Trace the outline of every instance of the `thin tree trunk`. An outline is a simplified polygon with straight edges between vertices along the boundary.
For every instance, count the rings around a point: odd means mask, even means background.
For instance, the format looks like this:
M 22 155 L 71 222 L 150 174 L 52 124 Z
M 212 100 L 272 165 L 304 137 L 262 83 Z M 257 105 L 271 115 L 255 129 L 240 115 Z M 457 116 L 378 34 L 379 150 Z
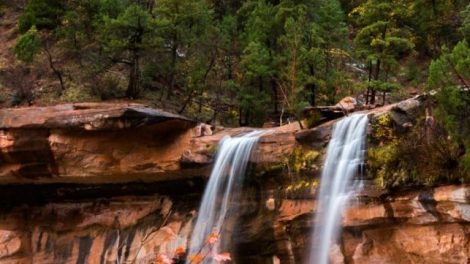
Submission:
M 174 31 L 172 36 L 172 40 L 171 59 L 171 68 L 169 85 L 166 98 L 169 99 L 173 90 L 175 82 L 176 64 L 177 57 L 178 43 L 178 36 L 176 31 Z M 175 5 L 176 10 L 178 10 L 178 6 L 176 1 L 176 7 Z
M 381 60 L 379 59 L 378 58 L 375 70 L 374 79 L 374 80 L 378 81 L 379 79 L 380 74 Z M 372 90 L 371 94 L 371 98 L 370 102 L 371 104 L 375 104 L 376 91 L 375 86 Z
M 313 106 L 315 106 L 316 102 L 316 93 L 315 95 L 316 86 L 314 82 L 307 84 L 307 90 L 309 90 L 311 94 L 310 95 L 310 104 Z M 309 72 L 312 77 L 316 76 L 315 75 L 315 70 L 313 66 L 314 65 L 309 65 Z
M 370 59 L 369 64 L 369 69 L 368 84 L 366 92 L 366 105 L 369 105 L 370 101 L 370 92 L 372 76 L 372 62 Z
M 271 81 L 272 97 L 274 109 L 274 113 L 277 114 L 279 112 L 278 105 L 278 96 L 277 92 L 278 92 L 277 88 L 277 84 L 274 78 L 271 78 Z
M 140 89 L 140 76 L 139 57 L 137 53 L 138 52 L 134 52 L 132 62 L 130 66 L 129 81 L 128 87 L 126 92 L 126 96 L 131 99 L 136 99 L 138 96 Z
M 62 94 L 65 90 L 65 86 L 62 74 L 62 72 L 56 68 L 54 63 L 52 55 L 50 51 L 48 41 L 47 43 L 47 39 L 45 42 L 44 49 L 47 55 L 50 68 L 57 77 L 59 79 L 61 90 L 60 94 Z

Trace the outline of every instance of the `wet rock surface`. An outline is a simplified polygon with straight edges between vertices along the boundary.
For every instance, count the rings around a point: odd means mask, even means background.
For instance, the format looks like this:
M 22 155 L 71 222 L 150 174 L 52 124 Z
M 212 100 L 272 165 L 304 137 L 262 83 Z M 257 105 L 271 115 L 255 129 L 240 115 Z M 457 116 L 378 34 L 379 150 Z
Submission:
M 99 196 L 110 192 L 109 187 L 85 186 L 56 186 L 44 194 L 36 193 L 41 199 L 35 203 L 20 202 L 12 204 L 3 200 L 12 194 L 3 193 L 0 216 L 0 263 L 116 263 L 151 263 L 158 254 L 172 255 L 178 247 L 186 248 L 204 185 L 203 182 L 188 184 L 176 183 L 163 189 L 157 185 L 118 185 L 111 196 Z M 346 212 L 343 219 L 343 232 L 341 241 L 330 254 L 336 263 L 428 263 L 467 263 L 469 256 L 470 221 L 468 215 L 470 186 L 445 186 L 419 191 L 391 193 L 375 197 L 363 197 Z M 233 245 L 232 256 L 236 263 L 269 263 L 274 259 L 279 259 L 281 263 L 301 263 L 306 256 L 312 223 L 312 215 L 315 211 L 315 201 L 309 198 L 290 199 L 265 186 L 251 184 L 244 189 L 244 198 L 232 204 L 235 211 L 228 220 L 232 229 L 226 230 Z
M 215 129 L 209 133 L 207 125 L 199 125 L 180 116 L 147 109 L 139 105 L 111 105 L 79 104 L 36 109 L 36 113 L 23 116 L 26 110 L 19 109 L 10 113 L 2 110 L 0 118 L 0 263 L 152 263 L 158 254 L 172 255 L 178 247 L 186 248 L 204 188 L 220 140 L 227 135 L 233 136 L 249 132 L 254 128 Z M 299 149 L 318 152 L 320 156 L 312 165 L 318 173 L 322 160 L 321 154 L 328 143 L 334 120 L 311 129 L 301 130 L 298 122 L 266 130 L 252 156 L 241 198 L 231 202 L 231 212 L 225 228 L 232 246 L 229 250 L 235 263 L 302 263 L 307 255 L 316 204 L 315 197 L 317 185 L 311 182 L 316 176 L 312 168 L 299 179 L 290 163 L 294 152 Z M 343 231 L 338 243 L 330 253 L 333 263 L 468 263 L 470 256 L 470 186 L 455 185 L 388 192 L 376 189 L 370 183 L 345 213 L 342 221 Z M 397 126 L 411 122 L 422 107 L 422 100 L 418 97 L 407 102 L 369 110 L 371 123 L 383 114 L 389 113 Z

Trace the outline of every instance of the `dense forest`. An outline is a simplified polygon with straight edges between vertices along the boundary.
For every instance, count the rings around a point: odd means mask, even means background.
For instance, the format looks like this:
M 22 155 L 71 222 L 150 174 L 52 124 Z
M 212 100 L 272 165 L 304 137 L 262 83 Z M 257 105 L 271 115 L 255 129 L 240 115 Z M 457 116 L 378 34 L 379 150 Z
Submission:
M 62 102 L 117 100 L 135 100 L 189 116 L 201 121 L 229 126 L 248 125 L 261 125 L 268 120 L 297 119 L 302 118 L 302 109 L 308 106 L 333 104 L 346 95 L 357 97 L 363 105 L 381 105 L 425 91 L 436 93 L 441 103 L 438 115 L 444 116 L 450 130 L 461 135 L 465 134 L 470 99 L 467 95 L 470 83 L 470 50 L 466 39 L 470 39 L 470 4 L 464 0 L 429 1 L 425 0 L 401 0 L 397 1 L 369 0 L 342 1 L 336 0 L 117 0 L 29 0 L 25 1 L 3 1 L 0 7 L 2 44 L 1 53 L 0 99 L 2 106 L 31 105 L 44 105 Z

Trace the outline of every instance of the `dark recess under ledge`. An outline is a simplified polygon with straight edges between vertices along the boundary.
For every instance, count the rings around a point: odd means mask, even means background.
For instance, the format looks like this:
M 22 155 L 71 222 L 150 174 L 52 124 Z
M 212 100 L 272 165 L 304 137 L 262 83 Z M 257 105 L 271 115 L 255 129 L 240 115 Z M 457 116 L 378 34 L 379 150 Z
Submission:
M 51 202 L 72 202 L 92 200 L 103 200 L 119 196 L 146 196 L 155 194 L 164 195 L 171 197 L 179 196 L 190 197 L 190 199 L 200 199 L 204 190 L 205 182 L 203 178 L 195 178 L 195 179 L 183 181 L 173 181 L 153 183 L 143 182 L 139 182 L 116 184 L 96 184 L 92 185 L 84 184 L 50 184 L 0 185 L 0 209 L 8 209 L 22 204 L 33 205 L 42 205 Z

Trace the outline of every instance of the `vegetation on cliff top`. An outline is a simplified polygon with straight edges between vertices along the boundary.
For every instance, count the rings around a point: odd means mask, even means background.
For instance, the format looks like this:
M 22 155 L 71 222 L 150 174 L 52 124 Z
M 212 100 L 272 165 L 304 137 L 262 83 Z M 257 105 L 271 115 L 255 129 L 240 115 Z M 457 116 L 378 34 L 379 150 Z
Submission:
M 78 1 L 38 0 L 6 1 L 0 6 L 6 36 L 1 67 L 0 100 L 4 106 L 26 104 L 45 104 L 69 101 L 135 99 L 193 117 L 206 122 L 217 122 L 226 125 L 259 125 L 269 119 L 278 120 L 279 116 L 300 118 L 302 107 L 319 104 L 332 104 L 345 95 L 357 95 L 364 104 L 386 103 L 409 92 L 424 90 L 428 73 L 425 69 L 430 62 L 450 50 L 469 33 L 469 13 L 466 1 L 437 1 L 409 0 L 395 1 L 373 0 L 350 1 L 302 0 L 261 1 L 175 0 L 82 0 Z
M 434 94 L 437 102 L 429 104 L 427 116 L 434 121 L 433 129 L 423 137 L 417 128 L 404 138 L 379 140 L 381 148 L 370 150 L 370 161 L 384 165 L 375 171 L 391 185 L 406 181 L 426 175 L 429 183 L 445 178 L 457 180 L 470 169 L 470 122 L 468 118 L 470 110 L 470 5 L 464 0 L 429 1 L 419 0 L 386 1 L 382 0 L 345 1 L 341 0 L 242 0 L 160 0 L 28 0 L 24 1 L 4 1 L 0 6 L 2 43 L 0 63 L 0 105 L 9 106 L 99 100 L 136 100 L 186 115 L 201 121 L 225 125 L 259 125 L 284 118 L 301 118 L 303 107 L 310 105 L 332 104 L 345 95 L 353 95 L 363 104 L 384 104 L 425 90 Z M 429 164 L 416 169 L 407 163 L 405 149 L 416 154 L 431 151 L 437 157 L 429 157 Z M 400 168 L 390 175 L 389 166 Z M 431 135 L 436 146 L 427 143 Z

